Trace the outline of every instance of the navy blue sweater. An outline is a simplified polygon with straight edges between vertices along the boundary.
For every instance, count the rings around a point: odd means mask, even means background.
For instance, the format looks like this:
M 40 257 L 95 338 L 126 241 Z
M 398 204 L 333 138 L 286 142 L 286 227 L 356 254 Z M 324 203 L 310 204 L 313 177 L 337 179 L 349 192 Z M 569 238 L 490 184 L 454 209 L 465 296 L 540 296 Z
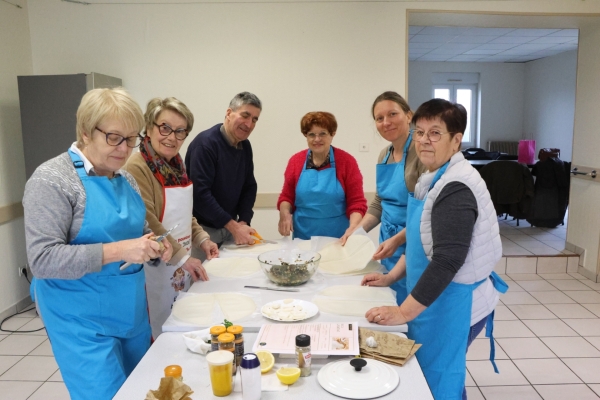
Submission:
M 257 185 L 253 171 L 253 156 L 250 142 L 246 140 L 241 142 L 241 149 L 233 148 L 220 131 L 222 124 L 218 124 L 197 135 L 188 147 L 185 159 L 185 163 L 188 174 L 194 185 L 194 200 L 193 215 L 200 224 L 219 229 L 231 220 L 238 221 L 243 221 L 250 225 L 253 214 L 253 208 L 257 191 Z

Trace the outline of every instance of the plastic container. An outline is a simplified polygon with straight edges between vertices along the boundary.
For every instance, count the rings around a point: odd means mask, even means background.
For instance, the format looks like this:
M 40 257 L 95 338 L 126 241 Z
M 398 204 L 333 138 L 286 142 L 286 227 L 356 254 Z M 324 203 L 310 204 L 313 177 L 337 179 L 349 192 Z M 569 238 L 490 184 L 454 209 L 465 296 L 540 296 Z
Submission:
M 248 353 L 241 356 L 240 369 L 241 376 L 242 396 L 243 400 L 259 400 L 261 396 L 261 369 L 260 362 L 256 354 L 252 353 Z
M 219 347 L 219 351 L 227 351 L 231 352 L 233 356 L 232 365 L 232 374 L 235 375 L 236 371 L 235 348 L 234 339 L 234 335 L 230 333 L 223 333 L 218 336 Z
M 235 354 L 236 358 L 236 367 L 239 368 L 243 356 L 245 352 L 244 348 L 243 327 L 239 325 L 232 325 L 227 328 L 227 333 L 230 333 L 234 335 Z
M 311 357 L 310 336 L 305 334 L 301 334 L 296 336 L 296 348 L 295 350 L 296 354 L 297 366 L 301 371 L 300 376 L 303 377 L 309 376 L 311 373 Z
M 217 326 L 213 326 L 210 328 L 211 340 L 211 351 L 217 351 L 219 348 L 218 342 L 219 344 L 218 337 L 219 335 L 226 332 L 226 328 L 222 325 L 215 325 Z
M 227 396 L 233 391 L 233 384 L 232 371 L 234 355 L 232 352 L 228 351 L 218 350 L 207 354 L 206 359 L 208 364 L 212 390 L 214 395 L 220 397 Z

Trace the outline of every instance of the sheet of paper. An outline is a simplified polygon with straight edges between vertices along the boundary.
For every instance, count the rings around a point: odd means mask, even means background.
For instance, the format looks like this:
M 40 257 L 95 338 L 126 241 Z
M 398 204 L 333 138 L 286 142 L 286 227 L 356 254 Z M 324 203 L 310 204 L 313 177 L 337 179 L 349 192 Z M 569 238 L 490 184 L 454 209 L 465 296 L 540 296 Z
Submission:
M 299 323 L 289 324 L 266 324 L 262 326 L 253 347 L 253 351 L 264 350 L 279 354 L 295 354 L 295 337 L 300 334 L 308 334 L 311 338 L 311 354 L 318 355 L 358 355 L 360 351 L 360 347 L 358 339 L 358 322 L 350 323 L 311 323 L 303 324 Z

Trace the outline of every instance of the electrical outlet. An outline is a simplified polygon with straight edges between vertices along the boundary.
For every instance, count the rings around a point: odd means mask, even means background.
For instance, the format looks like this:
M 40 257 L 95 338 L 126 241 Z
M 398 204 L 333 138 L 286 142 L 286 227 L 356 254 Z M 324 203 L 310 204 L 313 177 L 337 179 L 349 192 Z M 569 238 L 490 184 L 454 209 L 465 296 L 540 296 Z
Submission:
M 23 268 L 25 267 L 18 267 L 18 273 L 19 277 L 21 277 L 23 273 Z

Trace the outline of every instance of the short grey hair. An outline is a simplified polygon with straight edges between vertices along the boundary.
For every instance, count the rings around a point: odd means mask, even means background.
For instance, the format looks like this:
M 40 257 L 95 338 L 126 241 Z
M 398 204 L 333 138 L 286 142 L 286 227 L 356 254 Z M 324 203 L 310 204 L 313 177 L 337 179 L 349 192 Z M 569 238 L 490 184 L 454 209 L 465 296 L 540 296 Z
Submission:
M 232 111 L 235 111 L 244 105 L 251 105 L 257 108 L 262 111 L 262 104 L 257 96 L 249 92 L 241 92 L 236 95 L 230 102 L 229 107 Z

